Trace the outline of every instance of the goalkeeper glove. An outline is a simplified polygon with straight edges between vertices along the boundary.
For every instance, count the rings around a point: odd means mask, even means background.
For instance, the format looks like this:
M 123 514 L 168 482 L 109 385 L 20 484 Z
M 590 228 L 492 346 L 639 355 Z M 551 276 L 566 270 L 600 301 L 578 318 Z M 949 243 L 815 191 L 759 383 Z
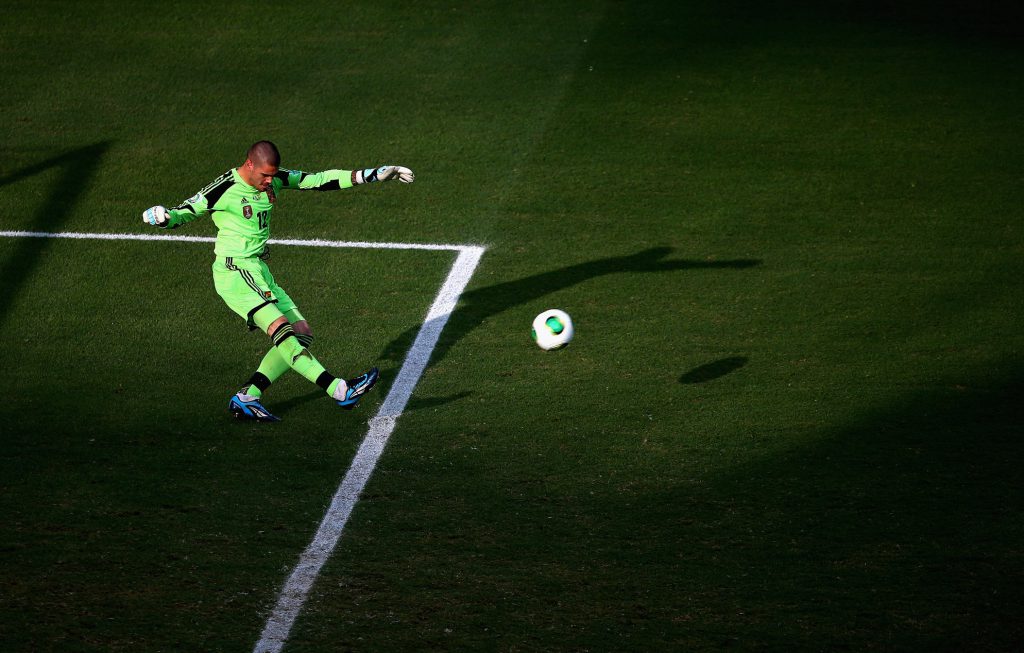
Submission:
M 390 165 L 383 165 L 375 169 L 371 168 L 363 170 L 358 170 L 353 172 L 353 183 L 358 184 L 369 183 L 379 181 L 386 181 L 396 179 L 404 183 L 412 183 L 415 178 L 414 173 L 406 167 Z
M 142 215 L 143 222 L 150 225 L 162 228 L 167 228 L 169 221 L 169 215 L 166 208 L 158 205 L 145 210 Z

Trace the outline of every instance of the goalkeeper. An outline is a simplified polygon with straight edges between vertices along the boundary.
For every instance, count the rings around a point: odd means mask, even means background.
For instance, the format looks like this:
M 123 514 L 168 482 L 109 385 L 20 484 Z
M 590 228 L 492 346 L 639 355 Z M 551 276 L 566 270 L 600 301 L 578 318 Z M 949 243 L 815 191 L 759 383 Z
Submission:
M 218 229 L 215 247 L 216 258 L 212 266 L 215 289 L 231 309 L 244 319 L 251 330 L 258 328 L 269 336 L 273 344 L 250 379 L 229 402 L 229 411 L 238 418 L 269 422 L 280 421 L 261 404 L 262 396 L 273 382 L 290 369 L 319 386 L 343 408 L 352 409 L 377 381 L 379 370 L 375 367 L 350 381 L 335 377 L 327 371 L 309 350 L 313 337 L 310 327 L 290 297 L 276 282 L 265 261 L 269 256 L 270 227 L 279 191 L 288 189 L 328 191 L 349 188 L 355 185 L 396 179 L 410 184 L 415 177 L 409 168 L 388 165 L 362 170 L 328 170 L 314 174 L 280 168 L 280 153 L 271 141 L 260 141 L 250 146 L 244 164 L 223 174 L 191 198 L 171 209 L 156 205 L 143 213 L 143 221 L 150 225 L 170 230 L 203 216 L 210 215 Z

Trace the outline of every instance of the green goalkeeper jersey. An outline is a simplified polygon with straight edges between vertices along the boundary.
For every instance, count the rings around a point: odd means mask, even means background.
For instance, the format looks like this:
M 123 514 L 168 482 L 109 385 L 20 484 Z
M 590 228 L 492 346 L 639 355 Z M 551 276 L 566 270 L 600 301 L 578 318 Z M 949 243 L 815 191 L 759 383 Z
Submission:
M 205 215 L 210 215 L 218 229 L 215 251 L 218 257 L 254 257 L 262 254 L 270 234 L 271 220 L 279 191 L 286 189 L 329 191 L 352 187 L 353 183 L 351 170 L 328 170 L 316 173 L 308 173 L 280 168 L 272 180 L 271 186 L 265 191 L 252 187 L 243 180 L 235 168 L 226 172 L 185 202 L 168 210 L 169 218 L 167 228 L 175 228 Z

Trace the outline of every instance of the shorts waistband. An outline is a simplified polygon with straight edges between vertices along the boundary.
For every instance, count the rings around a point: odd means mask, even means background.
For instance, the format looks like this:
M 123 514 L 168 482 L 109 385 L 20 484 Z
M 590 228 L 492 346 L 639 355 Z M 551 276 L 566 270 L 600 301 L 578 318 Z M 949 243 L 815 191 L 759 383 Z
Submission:
M 238 256 L 230 256 L 226 257 L 222 256 L 218 256 L 214 259 L 227 267 L 240 264 L 243 265 L 255 263 L 259 262 L 261 259 L 257 256 L 250 256 L 246 257 Z
M 245 262 L 267 261 L 270 257 L 270 247 L 266 244 L 261 253 L 248 256 L 226 256 L 215 255 L 216 260 L 227 265 L 228 265 L 230 261 L 246 263 Z

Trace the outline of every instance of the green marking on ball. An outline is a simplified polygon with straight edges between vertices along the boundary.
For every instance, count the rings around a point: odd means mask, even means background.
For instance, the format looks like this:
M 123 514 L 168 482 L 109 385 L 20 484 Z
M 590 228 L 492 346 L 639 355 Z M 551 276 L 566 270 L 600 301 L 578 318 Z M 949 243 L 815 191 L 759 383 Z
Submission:
M 564 329 L 564 324 L 556 317 L 552 316 L 547 319 L 545 323 L 554 334 L 560 334 Z

